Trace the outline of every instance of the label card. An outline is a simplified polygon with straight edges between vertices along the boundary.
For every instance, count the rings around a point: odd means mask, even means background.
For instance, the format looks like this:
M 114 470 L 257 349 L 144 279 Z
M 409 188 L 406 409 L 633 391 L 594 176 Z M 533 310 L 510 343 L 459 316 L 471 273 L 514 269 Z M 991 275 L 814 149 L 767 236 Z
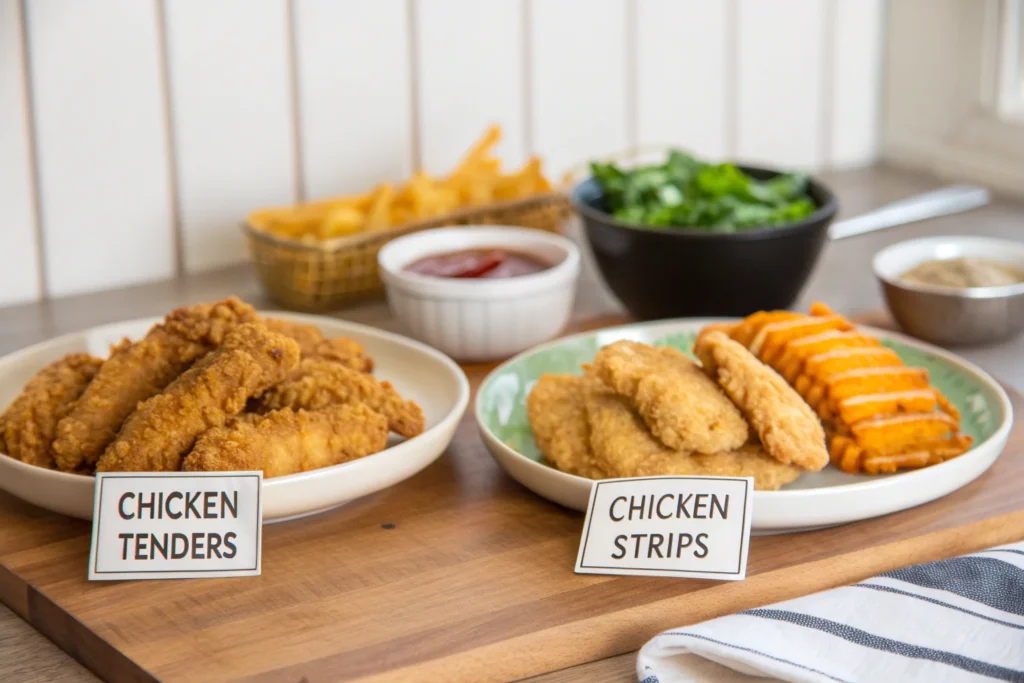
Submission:
M 753 478 L 685 476 L 661 476 L 657 477 L 598 480 L 593 485 L 576 565 L 576 573 L 678 577 L 741 581 L 745 576 L 752 517 Z
M 236 472 L 97 473 L 89 570 L 89 580 L 164 579 L 258 576 L 261 570 L 262 500 L 262 472 Z

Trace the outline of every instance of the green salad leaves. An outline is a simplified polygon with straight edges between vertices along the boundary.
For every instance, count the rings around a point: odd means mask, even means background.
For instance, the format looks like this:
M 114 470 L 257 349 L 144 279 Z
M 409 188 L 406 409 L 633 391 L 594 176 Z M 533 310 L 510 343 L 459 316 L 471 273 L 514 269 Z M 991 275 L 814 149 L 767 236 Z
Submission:
M 803 173 L 788 173 L 763 181 L 752 178 L 731 163 L 711 164 L 678 150 L 671 150 L 664 164 L 625 169 L 611 163 L 591 163 L 591 171 L 603 191 L 606 210 L 620 221 L 655 226 L 696 227 L 719 233 L 735 232 L 796 222 L 812 214 L 817 207 L 806 191 L 809 178 Z

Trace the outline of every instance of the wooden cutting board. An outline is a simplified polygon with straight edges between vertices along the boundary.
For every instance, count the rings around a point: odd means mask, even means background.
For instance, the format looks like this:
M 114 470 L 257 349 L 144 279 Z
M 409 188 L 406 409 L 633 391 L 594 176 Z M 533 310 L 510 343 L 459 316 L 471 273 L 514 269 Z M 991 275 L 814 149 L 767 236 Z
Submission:
M 582 576 L 573 571 L 583 516 L 540 499 L 504 475 L 487 453 L 468 414 L 447 454 L 414 479 L 335 511 L 265 528 L 262 577 L 241 579 L 88 583 L 86 577 L 90 525 L 43 511 L 0 492 L 0 600 L 101 677 L 111 681 L 229 681 L 305 683 L 346 680 L 387 681 L 508 681 L 633 651 L 658 631 L 856 581 L 892 568 L 949 557 L 1024 538 L 1024 425 L 1016 423 L 1005 452 L 988 472 L 967 487 L 939 501 L 887 517 L 814 532 L 751 539 L 748 579 L 736 582 Z M 489 367 L 467 367 L 475 387 Z M 1016 411 L 1024 411 L 1024 397 L 1010 391 Z M 620 321 L 610 317 L 587 325 L 591 328 Z

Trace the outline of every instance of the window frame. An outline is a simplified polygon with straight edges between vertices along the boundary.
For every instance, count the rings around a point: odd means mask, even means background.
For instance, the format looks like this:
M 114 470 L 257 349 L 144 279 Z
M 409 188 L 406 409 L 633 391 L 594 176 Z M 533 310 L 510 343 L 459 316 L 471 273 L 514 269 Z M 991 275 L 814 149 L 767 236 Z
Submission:
M 881 159 L 891 165 L 929 171 L 938 175 L 985 184 L 1001 192 L 1024 196 L 1024 110 L 1012 107 L 1005 96 L 1013 75 L 1004 67 L 1016 45 L 1009 32 L 1018 30 L 1016 23 L 1021 0 L 891 0 L 888 6 Z M 1024 91 L 1017 102 L 1024 105 Z

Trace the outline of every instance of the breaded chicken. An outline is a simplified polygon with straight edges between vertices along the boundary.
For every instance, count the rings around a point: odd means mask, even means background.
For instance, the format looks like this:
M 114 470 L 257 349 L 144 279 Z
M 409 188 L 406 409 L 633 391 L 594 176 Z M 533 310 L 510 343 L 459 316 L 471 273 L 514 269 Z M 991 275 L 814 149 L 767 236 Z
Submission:
M 340 362 L 355 370 L 369 372 L 373 371 L 373 359 L 365 355 L 364 347 L 354 340 L 346 338 L 325 338 L 322 332 L 314 325 L 289 321 L 277 318 L 266 318 L 265 322 L 270 330 L 292 338 L 298 343 L 303 358 L 317 358 Z
M 315 325 L 290 321 L 278 318 L 266 317 L 265 322 L 269 330 L 289 337 L 297 342 L 303 356 L 313 353 L 318 344 L 324 340 L 324 335 Z
M 330 338 L 318 342 L 308 353 L 304 352 L 303 357 L 313 358 L 338 362 L 354 370 L 368 373 L 372 372 L 374 365 L 373 359 L 365 354 L 363 346 L 354 340 L 346 338 Z
M 55 464 L 52 448 L 58 422 L 67 414 L 102 365 L 102 360 L 85 353 L 72 353 L 45 367 L 30 380 L 2 418 L 3 427 L 0 435 L 8 455 L 27 463 L 46 468 L 54 468 Z
M 231 419 L 223 426 L 210 429 L 198 438 L 191 452 L 184 460 L 182 469 L 186 471 L 262 471 L 266 478 L 298 473 L 351 461 L 383 450 L 387 445 L 388 423 L 386 418 L 363 404 L 332 405 L 319 411 L 293 411 L 289 409 L 272 411 L 264 415 L 246 414 Z
M 390 430 L 409 438 L 419 435 L 424 429 L 424 417 L 421 408 L 412 401 L 404 400 L 389 382 L 376 380 L 372 375 L 352 369 L 340 363 L 313 358 L 302 359 L 298 368 L 283 382 L 266 391 L 255 401 L 254 409 L 258 412 L 267 412 L 286 408 L 312 410 L 318 410 L 333 405 L 360 402 L 387 417 Z
M 590 440 L 597 463 L 612 477 L 633 477 L 671 475 L 753 477 L 756 490 L 775 490 L 797 478 L 801 473 L 799 468 L 781 463 L 765 454 L 759 446 L 746 445 L 735 451 L 706 454 L 691 453 L 668 448 L 649 433 L 640 417 L 625 398 L 610 389 L 594 377 L 586 377 L 584 387 L 585 406 L 590 427 Z
M 91 467 L 114 439 L 125 420 L 140 403 L 161 391 L 194 362 L 221 343 L 228 332 L 239 324 L 258 319 L 254 309 L 235 297 L 219 302 L 176 309 L 137 342 L 123 342 L 115 347 L 71 411 L 57 426 L 57 434 L 53 446 L 57 466 L 64 471 L 74 471 L 84 466 Z
M 540 377 L 527 396 L 526 403 L 528 419 L 538 446 L 543 455 L 558 469 L 568 473 L 593 479 L 605 478 L 604 472 L 597 466 L 590 444 L 590 433 L 583 397 L 583 378 L 571 375 L 546 374 Z
M 601 380 L 618 393 L 628 397 L 655 436 L 672 449 L 707 453 L 734 450 L 749 440 L 749 428 L 739 411 L 716 384 L 682 352 L 672 347 L 655 347 L 630 341 L 618 341 L 599 350 L 593 361 L 594 369 Z
M 743 346 L 720 332 L 712 332 L 698 339 L 695 350 L 705 369 L 722 387 L 735 404 L 744 412 L 768 454 L 785 464 L 792 463 L 806 470 L 817 471 L 828 465 L 829 459 L 823 427 L 812 409 L 780 375 L 756 358 Z
M 283 380 L 299 361 L 299 347 L 293 339 L 271 332 L 261 322 L 240 325 L 228 334 L 219 348 L 201 359 L 174 381 L 161 393 L 145 401 L 128 418 L 117 436 L 97 462 L 97 471 L 175 471 L 180 469 L 182 458 L 193 446 L 197 437 L 206 430 L 223 425 L 230 418 L 243 410 L 248 398 Z

